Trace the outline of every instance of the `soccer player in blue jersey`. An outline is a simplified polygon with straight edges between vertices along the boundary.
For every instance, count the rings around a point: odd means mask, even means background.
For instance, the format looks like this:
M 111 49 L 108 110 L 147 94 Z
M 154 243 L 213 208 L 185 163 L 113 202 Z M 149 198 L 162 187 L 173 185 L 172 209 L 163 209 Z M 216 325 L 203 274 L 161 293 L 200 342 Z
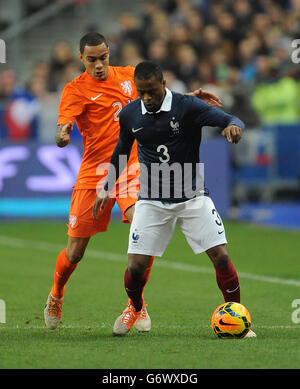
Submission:
M 140 174 L 140 185 L 139 196 L 130 230 L 128 253 L 128 266 L 125 272 L 125 288 L 131 302 L 115 321 L 113 333 L 117 335 L 124 335 L 130 331 L 143 306 L 143 297 L 142 292 L 146 281 L 143 276 L 152 256 L 162 256 L 173 236 L 175 225 L 179 225 L 195 254 L 206 252 L 215 267 L 217 283 L 226 301 L 240 302 L 240 290 L 238 276 L 229 256 L 226 246 L 227 242 L 223 223 L 203 182 L 203 177 L 199 172 L 199 151 L 201 140 L 201 127 L 206 126 L 219 127 L 223 129 L 221 133 L 230 143 L 239 143 L 244 125 L 240 119 L 208 105 L 197 98 L 172 92 L 167 89 L 161 68 L 153 62 L 145 61 L 137 65 L 134 76 L 137 89 L 140 98 L 127 105 L 120 113 L 120 136 L 112 156 L 106 182 L 95 201 L 92 213 L 96 219 L 112 195 L 114 186 L 128 159 L 134 140 L 137 139 Z M 249 331 L 248 336 L 255 336 L 254 331 Z

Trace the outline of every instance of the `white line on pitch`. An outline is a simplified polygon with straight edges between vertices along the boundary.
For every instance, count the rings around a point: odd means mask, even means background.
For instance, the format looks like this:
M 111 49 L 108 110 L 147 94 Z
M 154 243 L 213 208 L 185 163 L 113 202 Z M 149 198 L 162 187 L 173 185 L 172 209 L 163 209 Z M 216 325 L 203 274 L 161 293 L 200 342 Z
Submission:
M 63 249 L 64 245 L 40 241 L 23 239 L 0 235 L 0 245 L 16 248 L 27 248 L 44 251 L 58 253 Z M 202 266 L 193 265 L 176 262 L 160 260 L 159 259 L 155 261 L 155 266 L 184 271 L 211 274 L 215 273 L 214 269 Z M 238 272 L 239 277 L 241 278 L 259 281 L 269 283 L 286 285 L 300 287 L 300 281 L 293 279 L 287 279 L 276 277 L 243 272 Z M 127 261 L 127 256 L 122 254 L 90 249 L 87 249 L 85 255 L 86 257 L 100 258 L 112 261 L 123 262 Z
M 85 325 L 60 325 L 57 329 L 80 329 L 88 331 L 90 330 L 97 329 L 110 328 L 112 325 L 101 323 L 103 324 Z M 48 331 L 44 325 L 19 325 L 17 324 L 12 326 L 4 324 L 0 324 L 0 331 L 5 329 L 9 330 L 10 329 L 22 329 L 20 330 L 29 329 L 44 329 Z M 290 329 L 300 329 L 300 325 L 276 325 L 272 326 L 258 325 L 253 325 L 253 329 L 285 329 L 283 330 Z M 172 329 L 195 328 L 195 326 L 178 326 L 174 325 L 165 327 L 166 326 L 158 325 L 157 329 L 165 328 Z M 199 324 L 198 327 L 205 328 L 210 328 L 210 325 L 204 324 Z

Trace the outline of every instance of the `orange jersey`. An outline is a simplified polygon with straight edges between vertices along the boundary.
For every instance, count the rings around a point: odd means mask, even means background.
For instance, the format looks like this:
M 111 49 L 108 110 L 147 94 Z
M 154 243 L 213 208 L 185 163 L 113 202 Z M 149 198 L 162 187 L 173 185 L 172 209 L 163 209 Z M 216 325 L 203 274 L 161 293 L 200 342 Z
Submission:
M 59 107 L 59 111 L 58 124 L 65 124 L 71 121 L 76 122 L 80 132 L 83 137 L 83 143 L 84 149 L 80 168 L 75 186 L 76 189 L 95 189 L 100 179 L 104 177 L 107 173 L 99 165 L 109 163 L 114 149 L 118 141 L 120 128 L 119 125 L 119 114 L 122 108 L 130 102 L 138 97 L 134 82 L 134 69 L 132 66 L 122 67 L 115 67 L 109 66 L 109 74 L 107 80 L 103 81 L 97 80 L 91 77 L 86 71 L 81 75 L 66 85 L 63 90 Z M 137 146 L 135 141 L 128 164 L 138 163 L 137 150 Z M 126 181 L 126 174 L 119 177 L 119 182 Z

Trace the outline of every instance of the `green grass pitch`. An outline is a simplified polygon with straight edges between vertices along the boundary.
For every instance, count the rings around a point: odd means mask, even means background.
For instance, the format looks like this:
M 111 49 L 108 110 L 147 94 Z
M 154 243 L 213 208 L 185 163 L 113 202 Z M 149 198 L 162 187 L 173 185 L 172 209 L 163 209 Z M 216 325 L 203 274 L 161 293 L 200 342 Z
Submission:
M 112 326 L 127 300 L 123 285 L 123 277 L 126 266 L 126 254 L 129 226 L 113 221 L 105 234 L 99 234 L 92 238 L 84 258 L 80 263 L 68 282 L 63 307 L 62 323 L 57 330 L 51 331 L 44 327 L 43 310 L 52 282 L 57 253 L 64 247 L 67 237 L 64 222 L 0 223 L 1 272 L 0 297 L 6 304 L 6 321 L 0 324 L 1 349 L 0 354 L 0 369 L 265 369 L 298 369 L 300 365 L 299 338 L 300 324 L 300 313 L 292 315 L 296 308 L 291 306 L 293 301 L 300 298 L 300 232 L 273 229 L 264 227 L 230 222 L 225 222 L 229 253 L 240 277 L 242 303 L 249 309 L 252 317 L 252 328 L 257 334 L 257 339 L 227 340 L 217 339 L 210 327 L 211 314 L 217 306 L 223 302 L 221 293 L 217 287 L 213 267 L 206 254 L 194 255 L 181 232 L 177 230 L 163 258 L 156 258 L 145 293 L 153 329 L 147 334 L 141 334 L 134 329 L 125 337 L 112 337 Z

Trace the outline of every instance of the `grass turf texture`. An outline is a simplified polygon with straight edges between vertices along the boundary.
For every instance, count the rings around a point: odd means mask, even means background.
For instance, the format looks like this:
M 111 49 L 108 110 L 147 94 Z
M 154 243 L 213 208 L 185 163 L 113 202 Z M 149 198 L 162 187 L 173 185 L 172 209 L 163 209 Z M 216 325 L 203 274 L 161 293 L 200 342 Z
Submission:
M 126 252 L 129 226 L 113 221 L 107 233 L 97 235 L 91 239 L 85 257 L 72 275 L 67 286 L 63 308 L 62 324 L 56 331 L 45 329 L 43 317 L 44 305 L 52 283 L 54 267 L 58 252 L 64 247 L 66 240 L 66 226 L 62 223 L 0 223 L 1 269 L 0 298 L 6 302 L 6 323 L 0 325 L 1 346 L 0 359 L 0 369 L 241 369 L 298 369 L 300 365 L 299 340 L 299 324 L 292 323 L 292 301 L 300 297 L 300 283 L 291 286 L 280 280 L 294 279 L 299 280 L 300 233 L 296 231 L 284 231 L 250 225 L 225 222 L 229 252 L 240 276 L 242 302 L 250 311 L 257 339 L 227 340 L 217 339 L 210 327 L 210 318 L 215 308 L 224 301 L 216 283 L 213 268 L 206 254 L 195 256 L 178 229 L 163 258 L 156 258 L 145 294 L 149 313 L 152 320 L 152 331 L 143 335 L 134 329 L 124 338 L 112 336 L 112 325 L 124 307 L 120 304 L 128 302 L 123 285 L 123 277 L 126 266 Z M 255 275 L 273 277 L 263 278 L 255 279 Z

